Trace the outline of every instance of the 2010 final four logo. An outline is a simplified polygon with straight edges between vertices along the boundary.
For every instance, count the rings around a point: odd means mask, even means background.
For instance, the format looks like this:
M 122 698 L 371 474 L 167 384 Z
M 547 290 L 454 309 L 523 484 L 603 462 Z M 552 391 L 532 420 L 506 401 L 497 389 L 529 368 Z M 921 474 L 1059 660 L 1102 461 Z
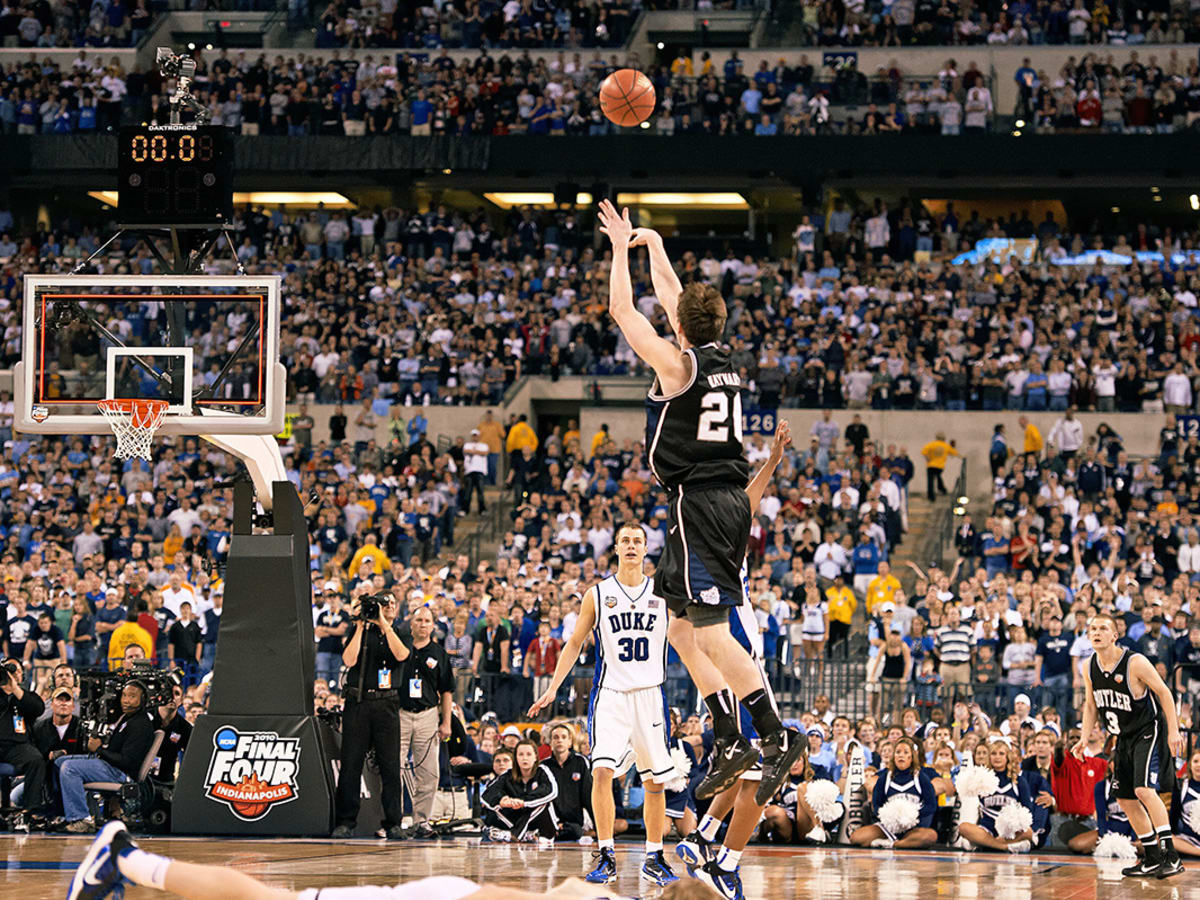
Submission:
M 280 738 L 276 732 L 240 732 L 229 725 L 217 730 L 214 736 L 214 750 L 204 782 L 205 795 L 214 801 L 226 803 L 235 816 L 245 821 L 255 821 L 266 815 L 274 806 L 294 800 L 298 795 L 297 782 L 300 742 L 299 738 Z

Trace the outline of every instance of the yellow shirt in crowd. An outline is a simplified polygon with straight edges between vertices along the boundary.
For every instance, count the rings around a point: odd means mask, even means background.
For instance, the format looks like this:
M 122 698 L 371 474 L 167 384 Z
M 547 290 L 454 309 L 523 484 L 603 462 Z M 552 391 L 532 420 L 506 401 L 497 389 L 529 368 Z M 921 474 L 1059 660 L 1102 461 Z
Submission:
M 944 469 L 950 456 L 961 456 L 959 452 L 947 442 L 942 440 L 934 440 L 925 445 L 921 452 L 925 458 L 929 468 Z
M 852 589 L 844 585 L 839 589 L 833 586 L 826 589 L 825 594 L 827 601 L 830 620 L 850 624 L 857 605 L 857 600 Z
M 874 615 L 877 606 L 885 602 L 892 601 L 895 591 L 899 590 L 901 585 L 898 579 L 890 573 L 886 576 L 877 575 L 868 585 L 866 593 L 866 607 L 868 614 Z

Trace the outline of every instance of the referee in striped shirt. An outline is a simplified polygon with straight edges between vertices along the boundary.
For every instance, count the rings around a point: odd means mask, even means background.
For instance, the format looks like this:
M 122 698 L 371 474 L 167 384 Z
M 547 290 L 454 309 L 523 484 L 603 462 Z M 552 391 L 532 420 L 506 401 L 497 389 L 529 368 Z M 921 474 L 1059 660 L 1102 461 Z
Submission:
M 969 625 L 962 624 L 959 607 L 955 604 L 945 608 L 945 625 L 935 631 L 935 651 L 940 662 L 939 671 L 943 681 L 943 699 L 949 710 L 958 699 L 968 699 L 971 692 L 971 668 L 972 652 L 975 644 L 974 629 Z

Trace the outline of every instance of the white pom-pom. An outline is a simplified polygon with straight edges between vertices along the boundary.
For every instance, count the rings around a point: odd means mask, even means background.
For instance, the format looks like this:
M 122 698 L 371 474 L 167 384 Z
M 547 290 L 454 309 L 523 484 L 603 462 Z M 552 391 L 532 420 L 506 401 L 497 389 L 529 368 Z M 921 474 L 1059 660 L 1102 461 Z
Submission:
M 677 776 L 665 785 L 666 790 L 673 792 L 681 792 L 687 789 L 691 767 L 691 761 L 684 750 L 679 745 L 671 748 L 670 754 Z
M 993 770 L 982 766 L 971 766 L 962 768 L 954 781 L 957 793 L 962 797 L 980 798 L 996 793 L 999 789 L 999 778 Z
M 839 792 L 837 784 L 827 779 L 819 779 L 811 782 L 806 786 L 805 801 L 821 822 L 830 823 L 840 820 L 844 812 L 844 807 L 838 800 Z
M 1012 840 L 1020 833 L 1032 830 L 1033 821 L 1031 811 L 1019 803 L 1009 803 L 1002 808 L 996 816 L 995 823 L 997 836 L 1004 840 Z
M 880 825 L 889 832 L 898 837 L 913 829 L 920 820 L 920 802 L 910 795 L 895 795 L 886 801 L 878 812 L 878 820 Z
M 1137 852 L 1131 840 L 1125 835 L 1114 832 L 1110 832 L 1099 838 L 1092 855 L 1099 859 L 1133 860 L 1137 858 Z

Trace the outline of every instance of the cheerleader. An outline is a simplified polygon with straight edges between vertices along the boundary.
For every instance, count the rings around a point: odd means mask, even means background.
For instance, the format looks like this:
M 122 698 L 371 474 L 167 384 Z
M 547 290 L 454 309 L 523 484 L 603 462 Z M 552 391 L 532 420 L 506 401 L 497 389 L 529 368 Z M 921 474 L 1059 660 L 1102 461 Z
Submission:
M 1180 854 L 1195 857 L 1200 856 L 1200 750 L 1195 750 L 1191 755 L 1183 778 L 1178 779 L 1173 794 L 1171 806 L 1171 822 L 1175 835 L 1175 846 Z
M 890 760 L 877 779 L 872 792 L 872 806 L 878 818 L 877 824 L 861 826 L 851 834 L 850 839 L 854 845 L 922 849 L 930 847 L 938 838 L 932 824 L 938 803 L 937 794 L 928 775 L 921 767 L 918 747 L 911 738 L 904 737 L 894 742 L 891 748 Z M 909 798 L 909 803 L 897 802 L 897 798 Z
M 698 769 L 695 753 L 691 743 L 676 736 L 677 716 L 672 710 L 672 737 L 670 741 L 671 754 L 674 759 L 681 754 L 689 761 L 688 775 L 678 780 L 683 782 L 680 789 L 674 790 L 675 782 L 669 782 L 666 791 L 666 811 L 668 831 L 673 827 L 682 839 L 696 829 L 698 819 L 693 794 L 693 785 L 689 776 Z M 681 768 L 677 762 L 677 769 Z
M 1032 825 L 1033 804 L 1027 783 L 1020 777 L 1020 758 L 1006 741 L 994 740 L 988 746 L 989 763 L 999 782 L 999 788 L 993 793 L 979 798 L 979 824 L 964 822 L 959 825 L 960 838 L 957 844 L 965 849 L 978 849 L 1006 850 L 1013 853 L 1028 852 L 1032 847 L 1034 836 Z M 1004 811 L 1011 806 L 1019 807 L 1025 812 L 1014 815 Z M 1011 824 L 1018 820 L 1024 827 L 1014 829 Z
M 821 599 L 821 593 L 813 586 L 806 591 L 805 600 L 799 612 L 802 636 L 802 649 L 804 659 L 824 660 L 824 648 L 828 639 L 829 627 L 828 604 Z
M 806 839 L 821 843 L 826 839 L 825 825 L 838 821 L 845 808 L 837 801 L 838 791 L 836 786 L 829 778 L 829 772 L 821 767 L 812 765 L 805 754 L 793 764 L 785 781 L 764 811 L 759 834 L 761 842 L 794 844 Z M 809 789 L 815 793 L 812 799 L 817 808 L 809 803 Z M 815 795 L 820 790 L 820 799 Z
M 1094 796 L 1097 824 L 1097 828 L 1082 832 L 1069 840 L 1068 847 L 1073 853 L 1090 854 L 1094 852 L 1101 838 L 1108 834 L 1116 834 L 1124 836 L 1132 843 L 1136 843 L 1136 835 L 1112 790 L 1112 783 L 1109 777 L 1095 784 Z M 1172 809 L 1176 808 L 1173 802 Z

